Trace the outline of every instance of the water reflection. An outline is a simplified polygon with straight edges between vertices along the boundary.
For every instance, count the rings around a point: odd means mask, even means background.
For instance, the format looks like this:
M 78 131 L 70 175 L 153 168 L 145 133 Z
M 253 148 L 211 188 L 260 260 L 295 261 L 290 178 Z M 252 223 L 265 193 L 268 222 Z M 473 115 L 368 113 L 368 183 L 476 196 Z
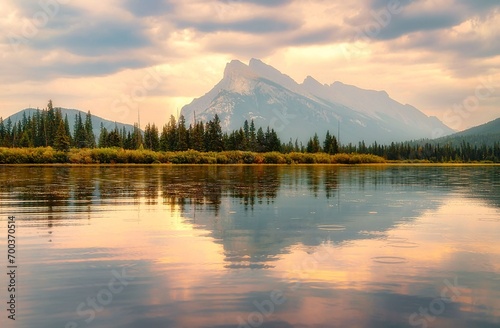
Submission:
M 22 225 L 18 238 L 23 241 L 20 327 L 64 327 L 69 323 L 75 327 L 422 327 L 492 327 L 500 324 L 500 231 L 500 170 L 496 167 L 418 167 L 246 166 L 175 166 L 171 167 L 1 167 L 0 206 L 2 213 L 15 214 Z M 78 305 L 99 294 L 116 271 L 124 270 L 134 279 L 87 323 L 88 317 L 77 311 Z M 441 300 L 441 293 L 446 287 L 448 300 Z M 1 217 L 0 226 L 5 229 L 6 221 Z
M 35 202 L 40 201 L 47 207 L 72 204 L 91 204 L 95 201 L 120 198 L 134 199 L 145 198 L 153 204 L 158 200 L 159 193 L 167 204 L 212 204 L 214 211 L 218 210 L 223 196 L 240 199 L 247 209 L 252 209 L 255 204 L 269 203 L 273 201 L 282 185 L 298 188 L 305 185 L 309 194 L 316 197 L 325 195 L 327 199 L 335 197 L 339 182 L 339 171 L 344 174 L 340 177 L 342 183 L 362 189 L 368 185 L 376 191 L 378 185 L 427 187 L 449 191 L 467 191 L 474 187 L 474 197 L 485 199 L 500 207 L 497 195 L 500 191 L 500 178 L 495 167 L 472 168 L 468 167 L 449 168 L 431 167 L 417 169 L 410 167 L 377 167 L 370 169 L 306 166 L 299 169 L 295 167 L 265 166 L 205 166 L 139 167 L 35 167 L 3 167 L 0 171 L 0 177 L 3 182 L 0 192 L 19 200 L 19 206 L 33 206 Z

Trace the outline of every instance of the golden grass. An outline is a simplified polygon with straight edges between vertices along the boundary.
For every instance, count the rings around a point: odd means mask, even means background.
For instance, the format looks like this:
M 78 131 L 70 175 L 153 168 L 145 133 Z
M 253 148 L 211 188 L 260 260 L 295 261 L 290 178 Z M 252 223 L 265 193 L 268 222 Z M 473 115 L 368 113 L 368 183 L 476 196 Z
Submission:
M 331 155 L 323 153 L 290 153 L 286 154 L 277 152 L 259 153 L 243 151 L 203 152 L 192 150 L 177 152 L 156 152 L 148 150 L 126 150 L 118 148 L 72 149 L 68 152 L 58 151 L 50 147 L 41 147 L 37 148 L 0 148 L 0 164 L 70 164 L 81 165 L 104 164 L 362 164 L 385 163 L 385 158 L 368 154 L 339 154 Z

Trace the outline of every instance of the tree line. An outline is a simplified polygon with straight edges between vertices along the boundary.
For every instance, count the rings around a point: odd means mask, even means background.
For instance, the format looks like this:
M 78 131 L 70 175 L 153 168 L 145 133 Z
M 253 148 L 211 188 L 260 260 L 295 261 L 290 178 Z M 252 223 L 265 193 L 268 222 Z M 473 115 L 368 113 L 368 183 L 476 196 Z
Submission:
M 282 142 L 274 129 L 260 127 L 257 129 L 253 120 L 244 122 L 243 126 L 230 132 L 223 132 L 218 114 L 208 122 L 199 121 L 186 127 L 186 120 L 182 114 L 178 120 L 172 115 L 168 123 L 160 128 L 153 123 L 148 123 L 143 133 L 136 124 L 133 130 L 116 127 L 109 129 L 101 124 L 99 137 L 97 141 L 93 131 L 91 112 L 88 112 L 83 118 L 80 112 L 74 118 L 72 132 L 67 114 L 63 117 L 60 109 L 54 107 L 50 100 L 46 109 L 38 110 L 31 116 L 24 113 L 23 118 L 13 125 L 10 118 L 5 122 L 0 117 L 0 147 L 52 147 L 58 150 L 66 151 L 72 148 L 106 148 L 115 147 L 127 149 L 146 149 L 156 151 L 186 151 L 190 149 L 202 152 L 214 152 L 238 150 L 256 152 L 276 152 L 289 153 L 293 152 L 312 153 L 322 152 L 333 155 L 339 153 L 356 153 L 377 155 L 389 160 L 421 160 L 433 162 L 446 162 L 459 161 L 463 162 L 480 161 L 500 162 L 500 142 L 496 142 L 491 145 L 472 145 L 464 140 L 460 145 L 409 142 L 393 143 L 389 145 L 372 144 L 367 146 L 363 140 L 357 144 L 340 144 L 335 136 L 328 131 L 322 141 L 316 133 L 304 146 L 299 140 Z
M 228 150 L 237 150 L 259 152 L 264 152 L 281 151 L 282 147 L 281 141 L 276 132 L 268 127 L 265 131 L 261 126 L 257 130 L 252 119 L 250 123 L 246 120 L 241 128 L 228 133 L 222 131 L 221 123 L 217 113 L 213 119 L 205 123 L 199 121 L 186 127 L 185 117 L 181 114 L 178 121 L 171 115 L 169 122 L 162 127 L 160 132 L 158 127 L 154 124 L 147 124 L 144 131 L 143 144 L 144 148 L 155 151 L 185 151 L 191 149 L 203 152 L 208 151 L 218 152 Z
M 500 141 L 494 142 L 489 146 L 485 143 L 479 144 L 475 144 L 462 140 L 459 144 L 447 143 L 443 144 L 428 142 L 403 142 L 397 143 L 393 142 L 388 145 L 380 145 L 375 142 L 367 147 L 363 141 L 355 145 L 350 144 L 342 147 L 341 151 L 346 153 L 355 152 L 361 154 L 371 154 L 383 157 L 388 160 L 411 161 L 417 160 L 441 163 L 446 162 L 465 162 L 488 161 L 497 163 L 500 162 Z
M 49 101 L 46 109 L 42 110 L 38 110 L 32 115 L 27 115 L 25 111 L 21 120 L 13 124 L 10 118 L 6 121 L 0 118 L 0 146 L 5 147 L 52 147 L 61 150 L 69 150 L 70 147 L 81 148 L 87 147 L 92 148 L 96 146 L 95 137 L 92 126 L 91 115 L 89 111 L 84 120 L 79 112 L 75 117 L 74 126 L 74 133 L 72 134 L 70 128 L 70 124 L 67 115 L 63 118 L 61 110 L 53 107 L 52 101 Z

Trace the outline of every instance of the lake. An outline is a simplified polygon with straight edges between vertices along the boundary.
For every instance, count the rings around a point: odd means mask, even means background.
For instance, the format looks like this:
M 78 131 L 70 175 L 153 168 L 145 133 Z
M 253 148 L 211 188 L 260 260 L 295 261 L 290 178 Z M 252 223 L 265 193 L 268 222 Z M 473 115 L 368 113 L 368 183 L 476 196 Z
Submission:
M 1 167 L 0 171 L 0 264 L 1 327 L 73 328 L 78 327 L 213 327 L 500 327 L 500 166 L 169 166 Z M 9 216 L 15 216 L 16 268 L 15 322 L 9 319 L 7 241 Z

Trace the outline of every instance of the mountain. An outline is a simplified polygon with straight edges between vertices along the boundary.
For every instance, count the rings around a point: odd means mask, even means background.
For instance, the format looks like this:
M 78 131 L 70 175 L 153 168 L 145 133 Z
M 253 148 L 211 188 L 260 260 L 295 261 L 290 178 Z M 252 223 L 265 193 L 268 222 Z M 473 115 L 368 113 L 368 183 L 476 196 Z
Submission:
M 473 145 L 482 146 L 480 145 L 492 146 L 496 143 L 500 143 L 500 117 L 494 120 L 489 122 L 466 130 L 447 136 L 435 139 L 431 143 L 459 145 L 463 142 Z
M 120 132 L 124 126 L 125 130 L 132 133 L 134 129 L 133 125 L 116 122 L 112 121 L 96 116 L 92 114 L 92 123 L 94 135 L 95 135 L 97 140 L 99 140 L 101 123 L 108 131 L 114 129 L 116 124 Z M 74 132 L 74 124 L 76 115 L 80 112 L 83 122 L 85 122 L 85 118 L 87 113 L 76 109 L 71 109 L 61 108 L 60 107 L 63 119 L 67 115 L 69 122 L 70 128 L 72 135 Z M 37 109 L 31 108 L 27 108 L 16 113 L 4 119 L 5 122 L 10 118 L 13 124 L 14 124 L 23 119 L 24 115 L 27 117 L 32 116 L 36 113 Z
M 291 138 L 304 142 L 316 133 L 322 140 L 327 130 L 336 135 L 340 131 L 340 142 L 345 143 L 356 143 L 362 140 L 368 143 L 375 141 L 383 143 L 413 139 L 430 138 L 437 134 L 448 135 L 455 132 L 436 118 L 427 116 L 413 106 L 401 104 L 394 100 L 384 91 L 367 90 L 337 82 L 330 85 L 322 84 L 310 76 L 300 84 L 281 72 L 257 59 L 251 59 L 248 65 L 234 59 L 226 65 L 223 78 L 212 90 L 183 107 L 181 113 L 189 123 L 212 120 L 216 113 L 221 121 L 223 130 L 228 131 L 240 128 L 246 120 L 254 120 L 256 126 L 273 128 L 285 143 Z

